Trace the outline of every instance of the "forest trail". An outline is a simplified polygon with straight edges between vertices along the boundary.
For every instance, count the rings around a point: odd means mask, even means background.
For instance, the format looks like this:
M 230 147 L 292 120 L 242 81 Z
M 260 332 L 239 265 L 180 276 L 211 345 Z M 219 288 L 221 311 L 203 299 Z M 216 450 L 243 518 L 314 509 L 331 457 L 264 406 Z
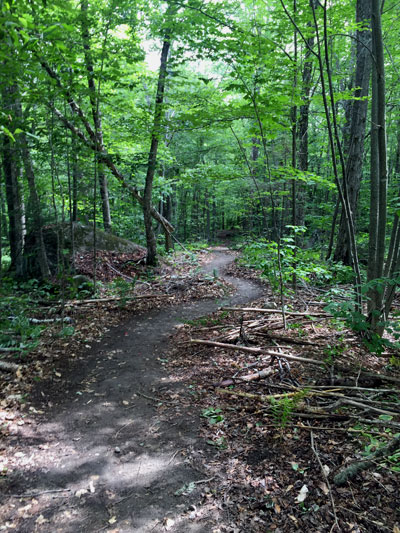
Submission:
M 262 289 L 253 282 L 224 275 L 222 270 L 234 259 L 227 249 L 215 248 L 210 260 L 203 268 L 208 273 L 214 273 L 236 286 L 236 293 L 222 301 L 204 300 L 144 313 L 109 331 L 98 345 L 87 352 L 84 366 L 77 364 L 63 376 L 63 384 L 57 388 L 43 387 L 36 408 L 44 412 L 37 421 L 38 425 L 24 426 L 14 445 L 27 458 L 26 465 L 3 484 L 8 501 L 16 506 L 9 516 L 10 524 L 16 523 L 18 532 L 68 533 L 105 531 L 114 532 L 212 532 L 213 523 L 190 520 L 190 505 L 196 502 L 196 494 L 203 486 L 199 482 L 189 496 L 179 495 L 179 490 L 191 483 L 204 480 L 204 475 L 192 465 L 187 450 L 192 447 L 200 457 L 204 453 L 204 444 L 198 434 L 200 413 L 190 408 L 190 403 L 181 400 L 189 397 L 189 392 L 170 379 L 163 366 L 175 327 L 181 322 L 212 313 L 221 305 L 242 304 L 262 296 Z M 160 405 L 157 399 L 166 397 L 170 400 Z M 23 499 L 14 496 L 29 495 Z

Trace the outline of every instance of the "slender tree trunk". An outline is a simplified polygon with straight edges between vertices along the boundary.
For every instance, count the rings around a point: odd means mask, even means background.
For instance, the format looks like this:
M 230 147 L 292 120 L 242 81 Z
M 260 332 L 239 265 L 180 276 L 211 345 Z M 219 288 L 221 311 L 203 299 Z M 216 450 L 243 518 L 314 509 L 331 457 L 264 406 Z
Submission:
M 171 195 L 167 194 L 165 198 L 163 199 L 162 203 L 163 205 L 162 214 L 167 220 L 171 220 L 172 212 L 172 202 Z M 169 232 L 164 228 L 165 242 L 165 250 L 167 253 L 171 250 L 173 249 L 173 241 L 171 233 Z
M 1 174 L 2 176 L 1 167 L 0 169 L 0 275 L 1 277 L 2 270 L 3 248 L 3 236 L 6 232 L 6 226 L 4 222 L 5 220 L 4 213 L 4 209 L 3 192 Z
M 72 221 L 77 223 L 78 219 L 78 184 L 82 178 L 82 174 L 79 167 L 79 162 L 77 154 L 73 152 L 72 157 L 73 157 L 72 170 Z
M 97 140 L 97 151 L 101 153 L 104 149 L 101 115 L 99 109 L 99 95 L 96 91 L 94 70 L 90 42 L 87 13 L 88 11 L 88 0 L 82 0 L 81 4 L 82 18 L 82 36 L 86 67 L 90 101 Z M 98 180 L 102 205 L 103 226 L 106 232 L 111 232 L 111 218 L 109 200 L 108 185 L 104 167 L 100 162 L 98 168 Z
M 368 105 L 368 99 L 371 70 L 371 31 L 369 25 L 371 14 L 371 0 L 357 0 L 356 15 L 357 23 L 365 25 L 363 29 L 357 31 L 356 72 L 354 83 L 354 99 L 351 104 L 349 115 L 350 114 L 348 146 L 346 166 L 346 177 L 350 208 L 355 222 L 357 206 L 362 174 Z M 334 257 L 334 261 L 341 261 L 349 266 L 351 262 L 349 241 L 346 231 L 346 223 L 342 212 Z
M 6 197 L 9 225 L 9 237 L 11 261 L 11 268 L 19 278 L 24 275 L 23 268 L 24 228 L 24 224 L 23 220 L 24 214 L 20 182 L 20 172 L 17 145 L 8 135 L 4 134 L 3 137 L 2 156 L 3 168 L 5 179 Z M 17 95 L 17 88 L 15 84 L 9 87 L 3 87 L 2 91 L 3 103 L 3 108 L 6 109 L 10 116 L 15 115 L 15 106 Z
M 35 175 L 32 161 L 25 134 L 21 132 L 19 140 L 21 149 L 22 158 L 29 188 L 31 210 L 32 214 L 33 230 L 35 234 L 38 261 L 42 278 L 46 279 L 50 277 L 50 271 L 48 263 L 45 245 L 43 237 L 43 226 L 39 196 L 37 191 Z
M 214 190 L 212 193 L 212 216 L 211 231 L 212 239 L 214 240 L 216 236 L 217 214 L 217 208 Z
M 372 47 L 374 58 L 372 92 L 372 104 L 371 119 L 372 123 L 371 140 L 371 183 L 369 252 L 368 281 L 383 277 L 384 271 L 385 240 L 386 234 L 387 202 L 387 182 L 388 178 L 387 165 L 386 126 L 385 79 L 383 42 L 381 20 L 381 2 L 377 0 L 372 0 L 372 15 L 371 19 L 372 31 Z M 368 311 L 372 331 L 380 334 L 383 330 L 379 322 L 384 305 L 381 290 L 372 289 L 369 293 Z
M 157 265 L 156 237 L 152 225 L 152 216 L 151 207 L 153 182 L 156 168 L 158 147 L 161 131 L 165 86 L 166 82 L 167 70 L 168 56 L 171 44 L 169 31 L 167 31 L 163 42 L 155 103 L 154 117 L 151 140 L 151 144 L 148 159 L 147 170 L 143 195 L 143 209 L 147 248 L 147 264 L 153 266 Z M 168 11 L 171 11 L 169 6 Z
M 32 229 L 35 235 L 36 252 L 42 278 L 46 279 L 50 277 L 50 272 L 42 230 L 43 226 L 39 196 L 37 191 L 35 174 L 32 160 L 26 136 L 24 132 L 23 115 L 21 103 L 18 96 L 16 96 L 14 106 L 15 116 L 19 127 L 22 131 L 18 136 L 17 143 L 28 183 L 29 191 L 29 201 L 30 211 L 32 215 Z M 16 95 L 18 91 L 18 87 L 16 85 Z

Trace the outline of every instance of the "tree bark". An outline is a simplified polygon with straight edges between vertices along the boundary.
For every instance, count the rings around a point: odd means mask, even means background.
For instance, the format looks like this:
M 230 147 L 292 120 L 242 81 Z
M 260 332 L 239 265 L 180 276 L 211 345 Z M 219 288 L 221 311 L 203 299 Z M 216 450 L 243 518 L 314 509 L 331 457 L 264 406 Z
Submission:
M 6 133 L 3 136 L 2 156 L 3 168 L 5 178 L 6 196 L 9 224 L 9 237 L 11 261 L 10 269 L 14 271 L 17 277 L 23 277 L 23 259 L 24 237 L 23 208 L 23 204 L 20 183 L 20 172 L 17 145 Z M 15 106 L 17 95 L 17 86 L 15 84 L 2 88 L 3 108 L 8 112 L 11 118 L 15 113 Z
M 19 140 L 24 168 L 28 183 L 30 196 L 29 201 L 31 206 L 33 229 L 35 235 L 37 254 L 37 258 L 39 263 L 41 275 L 43 279 L 48 279 L 50 276 L 50 271 L 48 263 L 45 245 L 43 237 L 43 226 L 39 196 L 37 191 L 35 175 L 32 161 L 25 133 L 21 133 Z
M 159 140 L 160 139 L 164 97 L 168 57 L 170 46 L 170 36 L 168 31 L 163 43 L 155 104 L 154 118 L 153 125 L 150 150 L 149 152 L 143 199 L 143 209 L 147 248 L 147 257 L 146 261 L 148 265 L 153 266 L 157 265 L 156 237 L 152 225 L 152 215 L 151 211 L 152 203 L 152 193 L 153 183 L 157 162 L 157 156 Z
M 354 99 L 351 103 L 350 113 L 349 134 L 346 168 L 346 173 L 348 196 L 354 223 L 356 219 L 356 212 L 362 175 L 368 106 L 368 99 L 372 60 L 371 59 L 371 32 L 369 24 L 371 17 L 371 0 L 357 0 L 356 13 L 356 23 L 363 23 L 364 28 L 356 32 L 356 72 L 354 82 Z M 350 247 L 346 229 L 346 223 L 342 212 L 334 257 L 334 261 L 341 261 L 347 265 L 351 265 Z
M 374 58 L 372 92 L 372 106 L 371 119 L 372 123 L 371 142 L 371 183 L 369 260 L 368 269 L 368 281 L 372 281 L 383 277 L 384 271 L 384 264 L 387 208 L 387 182 L 388 178 L 387 163 L 386 130 L 385 76 L 384 63 L 384 53 L 381 20 L 381 4 L 379 0 L 372 0 L 371 22 L 372 28 L 372 47 Z M 379 333 L 383 331 L 380 322 L 382 310 L 382 291 L 374 287 L 369 292 L 368 312 L 372 331 Z

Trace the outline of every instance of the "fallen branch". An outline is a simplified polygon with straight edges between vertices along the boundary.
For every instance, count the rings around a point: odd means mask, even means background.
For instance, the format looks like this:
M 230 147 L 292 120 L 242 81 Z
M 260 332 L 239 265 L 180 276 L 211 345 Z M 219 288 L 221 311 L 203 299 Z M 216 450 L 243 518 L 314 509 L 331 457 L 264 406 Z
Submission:
M 71 323 L 73 318 L 69 317 L 59 318 L 54 318 L 40 319 L 28 317 L 28 320 L 30 324 L 43 324 L 59 322 Z M 16 320 L 17 317 L 13 316 L 9 316 L 8 319 L 12 321 Z M 62 302 L 60 302 L 60 305 L 62 305 Z
M 30 318 L 28 319 L 30 324 L 41 324 L 60 323 L 60 322 L 69 324 L 73 321 L 71 317 L 63 317 L 65 318 L 38 319 L 34 318 Z
M 196 344 L 200 344 L 223 348 L 233 350 L 242 351 L 259 355 L 267 355 L 273 357 L 282 357 L 290 360 L 313 364 L 320 366 L 325 366 L 323 362 L 317 361 L 312 359 L 306 358 L 301 357 L 288 354 L 279 353 L 259 348 L 253 348 L 249 347 L 241 346 L 213 341 L 197 339 L 191 339 L 189 343 Z
M 382 381 L 386 381 L 395 383 L 400 384 L 400 378 L 396 378 L 394 377 L 376 373 L 370 372 L 362 372 L 360 377 L 369 377 L 378 379 Z
M 320 391 L 319 394 L 323 394 L 325 396 L 330 396 L 339 398 L 338 403 L 334 405 L 336 409 L 339 403 L 340 404 L 344 404 L 348 405 L 360 408 L 360 409 L 369 410 L 379 414 L 394 416 L 400 416 L 399 412 L 390 411 L 374 407 L 361 402 L 356 401 L 337 393 L 326 391 Z
M 400 449 L 400 434 L 394 438 L 386 445 L 378 449 L 364 460 L 355 463 L 347 467 L 334 477 L 334 482 L 336 486 L 343 486 L 350 480 L 356 477 L 357 474 L 368 469 L 376 464 L 376 459 L 382 458 L 391 455 L 395 452 Z
M 283 314 L 283 311 L 279 309 L 274 309 L 252 308 L 246 308 L 226 307 L 222 307 L 221 310 L 230 311 L 249 312 L 253 312 L 269 314 Z M 306 312 L 302 312 L 286 311 L 285 309 L 285 315 L 299 316 L 310 317 L 333 318 L 333 315 L 326 313 Z
M 216 386 L 221 386 L 225 387 L 228 386 L 233 385 L 237 382 L 249 382 L 257 380 L 263 379 L 271 375 L 275 371 L 270 367 L 260 371 L 253 373 L 240 377 L 229 379 L 224 380 Z
M 362 418 L 358 416 L 350 416 L 350 418 L 354 419 L 358 422 L 369 425 L 373 426 L 378 425 L 376 426 L 390 427 L 396 429 L 400 431 L 400 424 L 392 421 L 377 419 L 370 419 Z
M 114 267 L 108 262 L 104 263 L 113 271 L 120 276 L 131 282 L 135 283 L 137 279 L 131 277 L 121 272 Z
M 334 385 L 309 385 L 313 389 L 320 389 L 325 390 L 323 389 L 329 390 L 333 389 L 338 390 L 352 390 L 362 392 L 374 392 L 378 394 L 390 393 L 393 394 L 400 394 L 400 390 L 396 389 L 387 389 L 369 388 L 352 386 L 338 385 L 332 384 Z
M 71 307 L 79 305 L 90 304 L 105 303 L 115 301 L 128 301 L 133 300 L 159 297 L 166 298 L 171 296 L 164 294 L 152 293 L 154 294 L 148 294 L 131 296 L 123 297 L 110 297 L 94 299 L 78 300 L 69 300 L 64 303 L 64 307 Z M 42 305 L 51 306 L 63 305 L 63 302 L 59 301 L 55 302 L 42 302 Z M 62 319 L 56 319 L 59 321 Z
M 20 365 L 13 363 L 2 361 L 0 361 L 0 370 L 2 370 L 8 372 L 16 371 L 19 369 Z
M 217 388 L 216 391 L 217 393 L 226 394 L 234 396 L 237 396 L 249 399 L 254 399 L 258 401 L 264 402 L 268 402 L 272 399 L 287 397 L 292 397 L 299 393 L 295 392 L 272 395 L 260 395 L 233 390 L 229 389 L 225 389 Z
M 46 490 L 38 492 L 27 493 L 19 495 L 15 494 L 12 495 L 12 497 L 21 499 L 26 498 L 38 497 L 44 494 L 48 494 L 66 492 L 71 492 L 71 489 L 54 489 L 50 490 Z
M 263 336 L 280 341 L 281 341 L 292 344 L 303 345 L 308 345 L 317 346 L 320 344 L 313 342 L 300 339 L 296 339 L 291 337 L 281 335 L 271 334 L 267 331 L 265 333 L 260 331 L 253 332 L 255 336 L 256 335 Z
M 296 395 L 298 393 L 287 393 L 272 395 L 259 395 L 228 389 L 224 389 L 218 388 L 214 391 L 221 394 L 225 394 L 233 396 L 237 396 L 262 402 L 269 402 L 273 398 L 291 397 Z M 350 415 L 339 415 L 326 413 L 315 410 L 311 410 L 314 408 L 308 407 L 309 411 L 305 412 L 291 412 L 291 417 L 305 418 L 307 419 L 311 418 L 320 419 L 332 419 L 336 421 L 341 421 L 351 419 Z

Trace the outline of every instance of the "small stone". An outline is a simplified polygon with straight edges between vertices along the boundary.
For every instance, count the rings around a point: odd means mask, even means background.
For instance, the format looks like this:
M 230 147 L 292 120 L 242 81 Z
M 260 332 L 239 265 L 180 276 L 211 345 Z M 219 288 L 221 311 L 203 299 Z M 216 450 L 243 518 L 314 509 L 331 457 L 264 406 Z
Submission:
M 117 446 L 116 448 L 115 446 L 114 452 L 115 454 L 119 454 L 121 453 L 121 449 Z

